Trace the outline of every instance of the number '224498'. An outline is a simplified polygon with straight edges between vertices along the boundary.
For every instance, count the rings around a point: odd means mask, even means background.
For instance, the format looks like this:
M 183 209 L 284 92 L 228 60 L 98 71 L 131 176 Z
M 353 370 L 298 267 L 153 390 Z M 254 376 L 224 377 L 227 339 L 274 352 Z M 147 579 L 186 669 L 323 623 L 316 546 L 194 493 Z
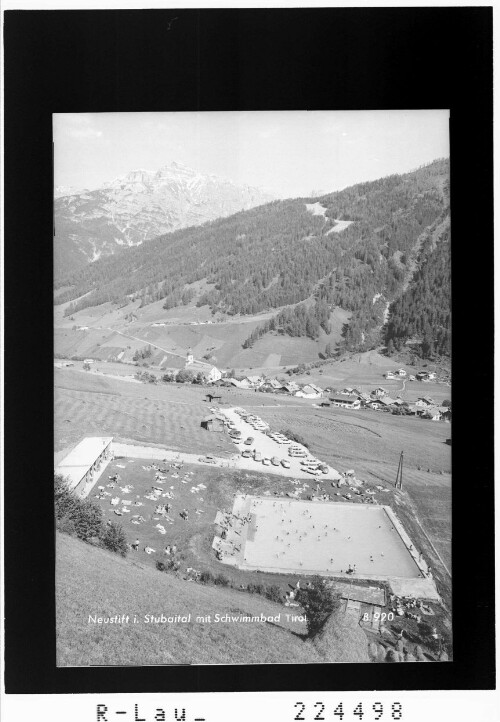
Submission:
M 363 709 L 363 703 L 359 702 L 353 709 L 346 709 L 341 701 L 330 714 L 326 710 L 326 706 L 321 702 L 317 702 L 313 705 L 313 709 L 306 713 L 306 705 L 302 702 L 296 702 L 294 706 L 297 712 L 293 720 L 300 722 L 335 722 L 335 720 L 357 720 L 362 721 L 366 715 L 366 722 L 374 721 L 375 722 L 384 718 L 385 713 L 385 720 L 403 720 L 401 702 L 394 702 L 390 705 L 385 706 L 380 702 L 376 702 L 371 705 L 365 705 Z

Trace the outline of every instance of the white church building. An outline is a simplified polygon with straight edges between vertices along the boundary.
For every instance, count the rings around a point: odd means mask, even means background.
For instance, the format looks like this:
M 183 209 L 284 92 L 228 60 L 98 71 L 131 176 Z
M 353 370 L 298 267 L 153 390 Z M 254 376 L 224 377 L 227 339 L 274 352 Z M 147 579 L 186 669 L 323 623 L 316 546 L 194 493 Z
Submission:
M 220 370 L 210 364 L 201 362 L 195 360 L 191 349 L 188 349 L 186 359 L 185 368 L 195 372 L 201 372 L 208 383 L 214 383 L 222 378 L 222 374 Z

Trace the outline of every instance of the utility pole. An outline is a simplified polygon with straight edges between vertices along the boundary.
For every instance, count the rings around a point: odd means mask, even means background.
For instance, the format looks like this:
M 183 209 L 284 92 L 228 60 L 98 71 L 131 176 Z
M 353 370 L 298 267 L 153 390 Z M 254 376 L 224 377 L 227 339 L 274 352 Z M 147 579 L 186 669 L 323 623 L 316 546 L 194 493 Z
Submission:
M 404 457 L 403 450 L 400 455 L 400 457 L 397 474 L 396 479 L 395 488 L 397 488 L 402 489 L 403 477 L 403 455 Z

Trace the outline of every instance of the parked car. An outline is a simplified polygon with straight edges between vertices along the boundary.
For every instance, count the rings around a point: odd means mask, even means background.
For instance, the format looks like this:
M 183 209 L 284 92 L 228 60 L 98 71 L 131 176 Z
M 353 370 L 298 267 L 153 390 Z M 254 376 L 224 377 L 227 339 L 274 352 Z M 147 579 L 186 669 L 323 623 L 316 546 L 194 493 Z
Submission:
M 254 439 L 253 437 L 249 437 L 244 441 L 245 445 L 250 445 L 254 443 Z
M 287 460 L 282 458 L 281 463 L 284 468 L 290 468 L 290 462 Z
M 247 449 L 242 452 L 242 457 L 249 458 L 252 456 L 252 451 L 248 449 Z
M 262 461 L 263 465 L 267 465 L 266 466 L 270 465 L 271 462 L 269 458 L 265 457 Z
M 208 455 L 204 457 L 199 457 L 199 459 L 198 460 L 205 463 L 214 464 L 216 463 L 216 459 L 212 456 Z
M 262 460 L 262 456 L 261 452 L 255 451 L 254 454 L 254 460 L 257 462 L 261 462 Z
M 274 466 L 279 466 L 280 464 L 280 460 L 276 457 L 272 457 L 271 462 Z

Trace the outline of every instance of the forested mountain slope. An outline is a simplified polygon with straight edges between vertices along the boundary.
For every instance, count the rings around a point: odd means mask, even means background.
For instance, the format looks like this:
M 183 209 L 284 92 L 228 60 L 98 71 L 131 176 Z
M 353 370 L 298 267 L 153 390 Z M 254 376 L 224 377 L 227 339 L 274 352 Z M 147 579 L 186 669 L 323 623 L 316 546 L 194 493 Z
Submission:
M 292 335 L 300 335 L 310 319 L 308 336 L 326 324 L 329 309 L 340 307 L 353 313 L 345 335 L 347 347 L 357 348 L 371 344 L 370 332 L 381 327 L 388 304 L 404 291 L 418 265 L 416 261 L 428 238 L 434 238 L 436 229 L 442 226 L 449 213 L 448 160 L 442 159 L 404 175 L 395 175 L 313 199 L 295 199 L 275 202 L 194 228 L 185 229 L 157 238 L 141 247 L 129 249 L 118 256 L 99 260 L 59 283 L 71 288 L 58 296 L 58 303 L 88 296 L 68 306 L 67 313 L 107 301 L 121 303 L 130 298 L 141 298 L 144 305 L 164 298 L 166 309 L 181 303 L 183 294 L 189 298 L 192 293 L 191 284 L 204 279 L 209 286 L 196 302 L 231 315 L 256 313 L 308 301 L 307 310 L 291 310 L 277 319 L 277 327 Z M 290 313 L 300 320 L 290 322 Z
M 428 238 L 420 254 L 420 268 L 415 274 L 408 288 L 390 307 L 390 314 L 385 336 L 389 352 L 400 349 L 407 340 L 418 340 L 421 344 L 422 356 L 429 357 L 436 353 L 440 355 L 449 355 L 451 351 L 451 248 L 449 224 L 447 224 L 434 244 L 432 237 Z

